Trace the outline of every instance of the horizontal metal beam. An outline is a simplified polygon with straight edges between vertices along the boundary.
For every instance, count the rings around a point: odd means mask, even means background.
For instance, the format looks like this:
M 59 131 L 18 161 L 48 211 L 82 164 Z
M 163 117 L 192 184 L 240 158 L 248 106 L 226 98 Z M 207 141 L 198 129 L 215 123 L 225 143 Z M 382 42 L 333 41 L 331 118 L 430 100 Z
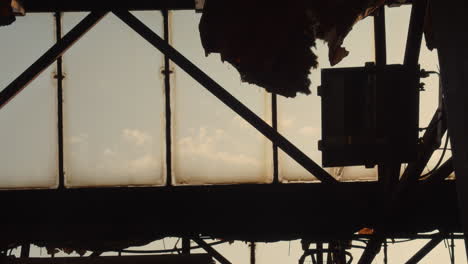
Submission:
M 102 188 L 22 191 L 0 191 L 0 200 L 5 204 L 15 204 L 5 217 L 0 218 L 0 225 L 9 227 L 2 231 L 0 245 L 31 243 L 36 244 L 48 243 L 62 248 L 81 248 L 97 251 L 115 250 L 115 244 L 105 242 L 123 240 L 125 247 L 133 245 L 128 241 L 153 241 L 165 236 L 188 237 L 199 234 L 231 240 L 256 241 L 263 242 L 304 238 L 311 241 L 349 240 L 355 238 L 368 238 L 372 236 L 354 236 L 357 227 L 375 227 L 381 218 L 381 191 L 377 182 L 349 182 L 338 184 L 318 184 L 314 183 L 282 184 L 225 185 L 124 188 Z M 412 195 L 405 200 L 405 208 L 394 216 L 396 221 L 386 222 L 389 229 L 388 238 L 429 238 L 431 235 L 415 235 L 430 230 L 446 230 L 451 233 L 462 232 L 458 217 L 457 197 L 454 181 L 445 181 L 435 185 L 417 183 L 412 190 Z M 304 217 L 304 208 L 310 207 L 328 217 Z M 346 221 L 342 221 L 343 214 L 347 216 Z
M 408 264 L 415 264 L 422 260 L 425 256 L 433 250 L 444 238 L 444 234 L 439 234 L 439 235 L 435 237 L 431 240 L 422 248 L 409 260 L 405 263 Z
M 172 255 L 154 255 L 132 256 L 116 256 L 94 257 L 72 257 L 50 258 L 16 258 L 18 259 L 10 258 L 4 259 L 2 263 L 9 264 L 125 264 L 129 263 L 142 264 L 212 264 L 214 263 L 211 257 L 207 254 L 202 254 L 180 255 L 170 254 Z
M 11 83 L 4 89 L 0 93 L 0 110 L 41 73 L 55 61 L 78 40 L 108 13 L 104 11 L 102 12 L 93 12 L 87 16 L 59 41 L 46 52 L 35 62 Z
M 76 12 L 93 11 L 105 9 L 142 10 L 164 10 L 162 9 L 174 10 L 195 9 L 195 0 L 144 0 L 132 1 L 128 0 L 118 1 L 103 1 L 99 2 L 92 0 L 65 0 L 67 1 L 59 0 L 23 0 L 24 6 L 27 12 Z
M 321 181 L 325 183 L 339 183 L 332 176 L 312 160 L 293 144 L 238 100 L 195 65 L 176 50 L 128 11 L 114 11 L 114 14 L 139 34 L 156 48 L 171 59 L 175 63 L 227 106 L 255 128 L 266 137 L 276 144 L 282 150 L 302 166 L 313 175 Z

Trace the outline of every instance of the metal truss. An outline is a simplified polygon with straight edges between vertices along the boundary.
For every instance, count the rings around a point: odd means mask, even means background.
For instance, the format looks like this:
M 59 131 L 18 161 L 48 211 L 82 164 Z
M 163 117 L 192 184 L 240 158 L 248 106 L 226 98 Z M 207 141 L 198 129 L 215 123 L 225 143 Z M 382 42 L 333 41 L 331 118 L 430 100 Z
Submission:
M 159 36 L 127 10 L 112 10 L 113 13 L 154 47 L 163 53 L 165 57 L 164 62 L 166 114 L 167 184 L 172 186 L 171 135 L 171 113 L 170 60 L 176 64 L 228 107 L 255 128 L 273 143 L 274 175 L 274 183 L 278 182 L 278 149 L 282 150 L 314 176 L 324 183 L 333 184 L 339 182 L 277 131 L 277 100 L 276 95 L 272 96 L 273 121 L 271 126 L 238 100 L 190 61 L 168 44 L 169 35 L 167 10 L 162 10 L 164 21 L 164 39 Z M 58 83 L 59 149 L 60 188 L 64 188 L 63 161 L 62 95 L 61 82 L 63 78 L 61 56 L 78 40 L 110 11 L 93 11 L 63 37 L 61 36 L 60 13 L 56 13 L 57 43 L 5 88 L 0 93 L 0 110 L 42 72 L 57 60 L 57 74 L 56 78 Z M 384 186 L 386 199 L 383 205 L 387 210 L 390 217 L 399 207 L 409 190 L 418 180 L 424 168 L 434 151 L 439 147 L 440 137 L 438 123 L 442 123 L 442 131 L 448 130 L 445 118 L 440 122 L 440 110 L 435 115 L 424 135 L 421 146 L 422 150 L 416 162 L 410 163 L 404 172 L 402 177 L 398 180 L 400 164 L 396 164 L 391 161 L 379 165 L 379 180 Z M 404 62 L 408 67 L 417 67 L 423 31 L 424 20 L 427 7 L 427 0 L 416 0 L 413 4 Z M 386 239 L 386 226 L 377 226 L 375 234 L 371 236 L 368 244 L 358 263 L 363 264 L 371 263 Z M 382 8 L 380 14 L 375 17 L 376 45 L 376 61 L 378 65 L 386 65 L 385 28 L 385 15 Z M 426 179 L 427 183 L 439 182 L 447 177 L 453 170 L 453 163 L 451 159 L 442 165 L 438 171 Z M 441 233 L 432 240 L 411 259 L 406 263 L 415 263 L 441 242 L 445 234 Z M 192 240 L 223 264 L 230 262 L 199 238 L 193 236 Z M 41 263 L 39 262 L 23 262 L 27 263 Z
M 166 57 L 165 62 L 165 75 L 170 74 L 168 60 L 171 60 L 202 85 L 227 106 L 255 128 L 266 137 L 272 141 L 274 145 L 281 149 L 313 175 L 324 183 L 338 183 L 333 177 L 276 130 L 238 100 L 206 74 L 176 50 L 128 11 L 114 11 L 113 13 L 155 47 L 161 51 Z M 92 12 L 60 40 L 16 79 L 0 93 L 0 109 L 4 106 L 42 72 L 56 60 L 69 48 L 101 19 L 108 13 L 105 11 Z M 170 96 L 169 77 L 166 77 L 166 96 Z M 168 105 L 170 98 L 166 98 L 166 106 L 167 114 L 170 115 L 170 107 Z M 171 183 L 171 175 L 168 173 L 168 182 Z M 168 139 L 168 147 L 170 149 L 170 139 Z M 166 117 L 167 122 L 171 117 Z M 170 132 L 166 137 L 170 138 Z M 168 164 L 168 170 L 172 167 Z M 170 130 L 170 122 L 168 127 Z

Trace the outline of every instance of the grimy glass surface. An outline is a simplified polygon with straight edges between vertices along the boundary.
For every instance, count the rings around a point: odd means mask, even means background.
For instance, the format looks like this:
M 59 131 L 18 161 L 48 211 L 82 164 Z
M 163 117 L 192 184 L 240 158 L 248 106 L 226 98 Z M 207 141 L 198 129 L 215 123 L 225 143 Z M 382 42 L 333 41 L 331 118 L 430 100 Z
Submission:
M 166 173 L 164 93 L 162 70 L 164 56 L 113 15 L 110 14 L 64 55 L 64 141 L 66 187 L 106 186 L 141 186 L 165 184 Z M 172 135 L 173 177 L 176 185 L 191 184 L 267 183 L 272 181 L 272 144 L 268 140 L 208 92 L 181 69 L 172 64 Z M 0 121 L 2 125 L 0 132 L 0 188 L 53 188 L 58 183 L 57 144 L 57 111 L 55 69 L 55 63 L 5 107 L 0 110 Z M 170 15 L 172 42 L 176 48 L 262 118 L 271 124 L 271 96 L 259 87 L 242 83 L 237 72 L 231 65 L 221 62 L 219 56 L 215 54 L 205 57 L 198 32 L 198 23 L 201 15 L 191 11 L 176 11 Z M 54 19 L 52 14 L 29 14 L 19 18 L 12 26 L 0 28 L 0 36 L 2 40 L 0 72 L 0 90 L 5 87 L 54 43 Z M 280 132 L 321 165 L 321 153 L 316 146 L 320 136 L 320 100 L 315 91 L 320 82 L 320 69 L 311 72 L 311 96 L 300 95 L 293 99 L 278 97 L 278 123 Z M 335 67 L 356 67 L 374 59 L 373 28 L 372 17 L 356 24 L 344 44 L 351 54 Z M 406 41 L 407 23 L 410 13 L 410 7 L 401 7 L 397 9 L 387 8 L 387 56 L 389 64 L 402 63 Z M 434 75 L 425 80 L 427 90 L 421 93 L 420 127 L 427 127 L 437 106 L 438 76 Z M 281 182 L 316 181 L 314 177 L 280 150 L 279 161 Z M 359 181 L 376 180 L 376 170 L 358 167 L 326 168 L 330 173 L 341 181 Z M 161 12 L 134 12 L 137 17 L 162 36 L 163 26 Z M 426 70 L 438 70 L 437 53 L 428 51 L 423 41 L 420 64 Z M 63 20 L 64 34 L 85 17 L 86 13 L 65 13 Z M 316 50 L 321 68 L 328 68 L 328 50 L 323 42 L 318 41 Z M 443 150 L 437 150 L 426 168 L 426 173 L 437 164 Z M 452 155 L 449 149 L 445 154 L 444 161 Z
M 51 188 L 56 186 L 58 177 L 57 162 L 57 147 L 56 88 L 53 77 L 54 66 L 51 66 L 32 82 L 18 95 L 0 110 L 0 189 L 21 188 Z M 52 14 L 31 14 L 25 17 L 18 17 L 16 22 L 10 26 L 0 28 L 0 56 L 1 60 L 0 67 L 0 90 L 2 90 L 35 61 L 54 43 L 53 18 Z
M 264 183 L 272 181 L 272 147 L 271 143 L 243 119 L 228 108 L 179 68 L 175 66 L 175 79 L 173 83 L 173 94 L 174 99 L 173 108 L 174 113 L 173 132 L 173 164 L 175 184 L 217 184 L 240 183 Z M 229 64 L 220 62 L 220 57 L 215 53 L 205 58 L 205 53 L 201 45 L 198 29 L 198 23 L 201 15 L 191 11 L 176 11 L 172 15 L 173 44 L 178 50 L 258 115 L 266 121 L 271 120 L 271 97 L 262 89 L 254 86 L 241 83 L 238 72 Z
M 148 43 L 112 14 L 108 15 L 72 47 L 64 57 L 64 69 L 66 77 L 64 84 L 64 140 L 65 170 L 66 186 L 71 187 L 94 186 L 124 186 L 163 185 L 165 181 L 165 152 L 163 79 L 161 73 L 163 56 Z M 145 12 L 135 14 L 161 33 L 162 17 L 159 12 Z M 64 26 L 67 31 L 82 18 L 85 14 L 73 13 L 65 13 L 64 18 Z

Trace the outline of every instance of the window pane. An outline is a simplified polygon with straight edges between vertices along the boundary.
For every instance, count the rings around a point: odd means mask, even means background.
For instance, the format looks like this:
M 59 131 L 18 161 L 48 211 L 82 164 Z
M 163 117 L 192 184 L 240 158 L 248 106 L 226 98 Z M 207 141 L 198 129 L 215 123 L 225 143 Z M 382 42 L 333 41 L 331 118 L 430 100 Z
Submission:
M 56 187 L 58 181 L 57 160 L 57 124 L 56 91 L 53 76 L 54 66 L 51 66 L 8 103 L 4 108 L 0 109 L 0 146 L 0 188 L 49 188 Z M 11 25 L 0 29 L 1 46 L 0 51 L 0 89 L 3 89 L 54 44 L 53 18 L 52 14 L 30 14 L 24 17 L 18 17 L 16 22 Z
M 64 58 L 66 79 L 64 84 L 65 142 L 65 166 L 66 184 L 71 187 L 88 186 L 99 186 L 160 185 L 165 183 L 165 156 L 163 80 L 160 72 L 163 59 L 162 55 L 143 39 L 112 14 L 109 14 L 68 51 Z M 136 14 L 150 26 L 161 30 L 162 18 L 159 12 L 140 12 Z M 66 13 L 64 17 L 64 26 L 67 31 L 85 15 L 78 13 Z
M 318 149 L 318 142 L 321 138 L 321 99 L 317 94 L 317 87 L 321 82 L 321 68 L 331 68 L 328 59 L 328 49 L 324 43 L 318 40 L 315 52 L 319 58 L 319 68 L 311 71 L 310 77 L 312 85 L 310 96 L 299 95 L 295 98 L 289 98 L 279 97 L 278 102 L 278 121 L 279 131 L 320 166 L 322 153 Z M 372 18 L 367 18 L 355 25 L 346 39 L 343 46 L 351 52 L 342 62 L 335 66 L 336 68 L 347 67 L 362 67 L 367 62 L 374 60 L 373 35 L 373 25 Z M 296 162 L 283 152 L 279 150 L 279 166 L 280 180 L 284 182 L 295 181 L 313 181 L 318 180 Z M 327 168 L 326 170 L 339 180 L 343 181 L 366 180 L 375 180 L 377 175 L 375 169 L 366 169 L 363 167 Z
M 182 70 L 176 67 L 175 80 L 173 87 L 174 105 L 174 138 L 173 142 L 175 183 L 180 184 L 217 184 L 240 183 L 260 183 L 272 181 L 272 150 L 271 143 L 246 122 L 201 86 Z M 235 69 L 226 63 L 222 63 L 219 56 L 215 53 L 205 58 L 205 53 L 201 45 L 198 29 L 200 15 L 192 11 L 178 11 L 173 14 L 173 34 L 174 46 L 183 54 L 258 115 L 269 122 L 271 114 L 270 97 L 264 90 L 254 86 L 241 83 L 239 75 Z

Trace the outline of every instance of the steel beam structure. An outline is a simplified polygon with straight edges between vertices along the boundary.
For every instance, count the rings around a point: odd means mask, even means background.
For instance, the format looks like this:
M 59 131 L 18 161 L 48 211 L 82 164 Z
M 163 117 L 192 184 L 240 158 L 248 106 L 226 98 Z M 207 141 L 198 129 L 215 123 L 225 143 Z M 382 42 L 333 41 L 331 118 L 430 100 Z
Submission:
M 165 129 L 166 137 L 165 135 L 166 141 L 166 185 L 171 186 L 172 184 L 172 120 L 171 97 L 171 76 L 172 72 L 170 66 L 170 61 L 167 55 L 164 53 L 164 68 L 163 72 L 164 76 L 164 82 L 165 109 L 165 117 L 166 125 Z M 162 10 L 164 39 L 168 45 L 170 40 L 169 10 Z
M 422 173 L 426 165 L 429 161 L 434 151 L 438 149 L 440 145 L 441 138 L 443 134 L 447 129 L 447 125 L 446 120 L 443 115 L 441 119 L 440 115 L 439 110 L 437 110 L 434 115 L 423 136 L 420 144 L 421 148 L 420 152 L 416 161 L 408 164 L 408 165 L 401 177 L 400 182 L 397 189 L 393 199 L 397 199 L 402 193 L 407 191 L 408 188 L 418 180 Z M 442 133 L 438 130 L 442 127 Z
M 221 263 L 222 264 L 233 264 L 228 260 L 212 247 L 209 245 L 202 239 L 198 237 L 193 237 L 192 240 L 196 243 L 202 248 L 211 256 Z
M 437 0 L 431 0 L 430 5 L 431 15 L 436 47 L 438 51 L 441 76 L 443 90 L 447 112 L 448 133 L 451 141 L 453 161 L 455 170 L 458 199 L 458 204 L 465 235 L 465 241 L 468 234 L 468 190 L 468 113 L 466 103 L 468 99 L 468 54 L 467 50 L 468 42 L 468 36 L 466 33 L 466 15 L 468 12 L 468 4 L 466 0 L 457 0 L 451 1 L 449 6 L 445 1 Z M 465 242 L 466 249 L 468 255 L 468 243 Z
M 332 176 L 312 160 L 293 144 L 243 104 L 180 53 L 168 44 L 148 27 L 128 11 L 113 11 L 113 13 L 155 47 L 168 57 L 176 64 L 215 96 L 227 106 L 255 128 L 266 137 L 277 145 L 281 149 L 313 175 L 324 183 L 339 183 Z
M 59 184 L 59 188 L 65 188 L 64 165 L 64 150 L 63 152 L 64 144 L 63 116 L 63 81 L 64 77 L 63 70 L 63 61 L 61 56 L 57 58 L 56 69 L 56 73 L 55 77 L 57 81 L 57 119 L 58 151 L 58 158 Z M 57 44 L 62 38 L 62 15 L 60 12 L 56 12 L 55 15 L 56 40 Z
M 161 264 L 213 264 L 212 258 L 209 255 L 205 254 L 180 255 L 170 254 L 172 255 L 153 255 L 131 256 L 121 256 L 75 257 L 47 258 L 8 258 L 0 259 L 0 262 L 6 264 L 51 264 L 49 263 L 58 264 L 125 264 L 129 263 L 142 264 L 152 264 L 156 263 Z
M 405 263 L 407 264 L 416 264 L 420 261 L 429 253 L 443 240 L 446 235 L 441 233 L 440 233 L 431 240 L 412 257 Z
M 420 52 L 423 35 L 424 29 L 424 23 L 426 15 L 427 9 L 427 0 L 413 0 L 413 4 L 411 12 L 410 21 L 405 52 L 404 61 L 405 65 L 413 68 L 417 66 L 419 61 Z
M 415 164 L 410 164 L 398 183 L 398 178 L 400 171 L 400 165 L 390 161 L 379 167 L 379 179 L 384 182 L 384 192 L 388 198 L 384 204 L 386 215 L 391 216 L 397 210 L 398 205 L 398 201 L 403 193 L 411 183 L 411 179 L 417 180 L 423 169 L 429 160 L 433 152 L 426 151 Z M 427 8 L 427 0 L 415 0 L 413 3 L 411 14 L 405 53 L 404 62 L 405 66 L 412 68 L 418 67 L 419 56 L 423 33 L 424 22 Z M 380 249 L 382 244 L 386 238 L 385 224 L 377 227 L 377 231 L 368 244 L 358 263 L 361 264 L 371 264 Z M 376 41 L 376 59 L 383 60 L 387 58 L 378 52 L 383 53 L 384 49 L 381 38 L 385 37 L 385 33 L 381 33 L 384 23 L 376 15 L 375 19 Z M 430 130 L 425 132 L 425 137 L 433 136 Z M 421 172 L 417 170 L 423 163 Z M 424 156 L 430 152 L 426 162 L 426 156 Z M 383 64 L 382 62 L 377 61 L 377 64 Z M 435 116 L 439 118 L 438 111 Z M 387 221 L 391 221 L 391 217 Z M 378 48 L 377 44 L 381 45 Z
M 136 10 L 186 10 L 190 9 L 191 10 L 195 9 L 195 0 L 145 0 L 133 1 L 129 0 L 119 1 L 105 1 L 97 2 L 93 0 L 69 0 L 65 1 L 57 0 L 43 0 L 39 1 L 35 0 L 22 0 L 27 13 L 30 12 L 82 12 L 109 9 Z
M 4 89 L 0 93 L 0 109 L 2 108 L 32 81 L 42 72 L 60 57 L 67 50 L 89 30 L 105 16 L 107 12 L 104 11 L 100 12 L 92 12 L 87 16 L 71 30 L 57 43 L 53 46 L 11 83 Z
M 453 160 L 453 156 L 445 162 L 434 172 L 425 179 L 424 180 L 425 183 L 429 183 L 431 184 L 435 183 L 439 183 L 446 179 L 450 174 L 454 172 Z

